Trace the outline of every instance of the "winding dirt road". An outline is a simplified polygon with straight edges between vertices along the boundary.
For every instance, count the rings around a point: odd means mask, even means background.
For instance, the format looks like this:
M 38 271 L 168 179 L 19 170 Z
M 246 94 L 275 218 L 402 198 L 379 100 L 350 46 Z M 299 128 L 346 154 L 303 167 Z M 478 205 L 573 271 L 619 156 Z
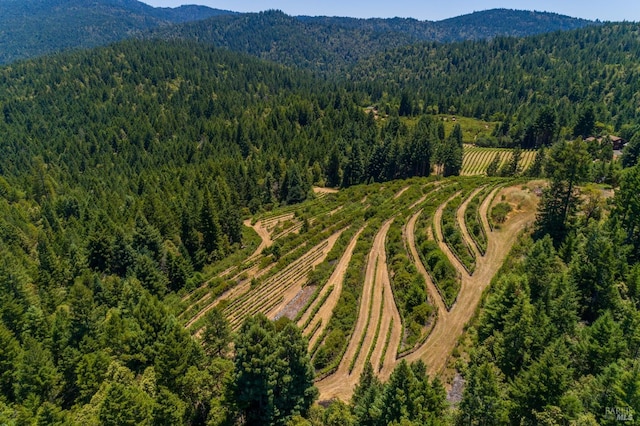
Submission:
M 429 297 L 432 304 L 434 303 L 437 308 L 438 315 L 442 315 L 442 313 L 446 311 L 446 307 L 437 289 L 430 276 L 427 272 L 420 258 L 415 241 L 415 225 L 418 218 L 422 213 L 424 211 L 420 210 L 411 217 L 407 223 L 405 233 L 406 240 L 408 248 L 418 271 L 424 278 L 427 284 L 427 289 Z
M 459 207 L 456 213 L 456 220 L 461 232 L 461 234 L 466 244 L 473 252 L 476 259 L 476 265 L 478 260 L 482 256 L 469 232 L 466 224 L 465 215 L 466 210 L 468 205 L 473 198 L 481 191 L 485 189 L 485 186 L 482 186 L 473 191 Z
M 460 275 L 469 275 L 465 267 L 452 252 L 448 245 L 444 241 L 442 229 L 442 217 L 444 209 L 448 203 L 461 194 L 461 191 L 458 191 L 438 207 L 435 212 L 433 218 L 433 222 L 435 229 L 435 234 L 436 240 L 440 249 L 450 260 Z
M 443 310 L 439 311 L 439 318 L 431 334 L 423 346 L 405 358 L 410 362 L 422 359 L 427 364 L 429 375 L 436 375 L 445 368 L 447 360 L 455 346 L 457 339 L 462 333 L 465 325 L 475 312 L 483 292 L 503 262 L 516 240 L 519 233 L 535 219 L 535 209 L 520 212 L 511 217 L 498 231 L 490 232 L 487 217 L 490 202 L 494 194 L 500 188 L 495 188 L 480 206 L 480 216 L 488 235 L 488 246 L 486 255 L 478 260 L 474 275 L 463 274 L 461 290 L 456 303 L 450 311 Z M 440 222 L 436 222 L 436 232 L 441 234 Z M 450 257 L 452 262 L 456 259 Z
M 316 304 L 320 302 L 326 293 L 333 286 L 332 292 L 326 299 L 310 323 L 303 331 L 304 336 L 308 336 L 315 327 L 318 327 L 313 335 L 309 337 L 309 347 L 313 347 L 318 337 L 321 335 L 329 321 L 342 291 L 342 287 L 346 271 L 359 237 L 365 227 L 361 227 L 352 238 L 329 279 L 325 285 L 323 293 L 320 294 L 316 300 L 307 310 L 299 320 L 298 326 L 304 325 L 314 309 Z M 321 321 L 320 327 L 316 326 L 319 321 Z
M 351 395 L 364 368 L 364 362 L 372 346 L 379 317 L 382 321 L 379 336 L 373 351 L 371 362 L 379 362 L 390 322 L 393 317 L 394 325 L 385 358 L 383 370 L 383 375 L 392 370 L 395 363 L 395 354 L 402 334 L 399 314 L 391 290 L 386 261 L 385 239 L 393 218 L 384 223 L 376 235 L 368 258 L 357 321 L 346 351 L 336 372 L 329 376 L 317 382 L 316 385 L 320 391 L 320 400 L 339 398 L 346 401 Z M 370 317 L 373 321 L 369 321 L 369 307 L 373 297 L 373 309 Z M 357 357 L 353 370 L 349 374 L 349 368 L 355 356 Z M 384 310 L 381 317 L 380 313 L 383 297 L 385 297 Z M 390 295 L 391 300 L 386 299 Z M 358 348 L 362 340 L 362 346 Z

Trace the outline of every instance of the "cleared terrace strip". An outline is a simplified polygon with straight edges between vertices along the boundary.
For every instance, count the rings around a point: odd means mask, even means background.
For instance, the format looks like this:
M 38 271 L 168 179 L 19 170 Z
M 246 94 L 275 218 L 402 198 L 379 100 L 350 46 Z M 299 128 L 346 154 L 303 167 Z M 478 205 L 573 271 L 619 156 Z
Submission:
M 375 298 L 376 280 L 376 276 L 378 269 L 378 267 L 379 257 L 376 261 L 376 265 L 374 269 L 374 275 L 372 281 L 371 292 L 367 311 L 367 315 L 366 322 L 364 327 L 365 333 L 362 334 L 359 341 L 351 360 L 348 371 L 350 375 L 351 374 L 355 366 L 357 360 L 359 356 L 366 337 L 370 335 L 369 330 L 369 326 L 373 312 Z M 382 309 L 381 305 L 375 307 L 380 309 L 378 309 L 378 317 L 382 316 Z
M 490 196 L 494 189 L 502 186 L 501 182 L 487 186 L 473 198 L 471 202 L 467 206 L 467 208 L 464 214 L 464 221 L 467 227 L 469 234 L 481 256 L 485 256 L 488 243 L 488 238 L 487 233 L 490 230 L 484 227 L 481 217 L 481 210 L 480 208 L 485 199 Z M 470 221 L 473 225 L 477 225 L 477 230 L 479 231 L 479 235 L 469 229 L 469 225 Z M 473 205 L 473 211 L 468 209 Z
M 387 330 L 380 360 L 377 368 L 379 373 L 383 368 L 384 366 L 384 361 L 386 358 L 386 353 L 387 353 L 392 335 L 394 324 L 394 320 L 392 319 Z
M 280 215 L 260 220 L 261 226 L 271 232 L 277 227 L 279 223 L 289 221 L 295 218 L 294 213 L 286 213 Z
M 477 261 L 477 258 L 483 255 L 479 249 L 467 228 L 465 217 L 465 213 L 468 205 L 474 197 L 478 195 L 486 189 L 486 185 L 476 189 L 459 205 L 459 206 L 456 212 L 456 225 L 460 231 L 463 241 L 468 249 L 473 253 L 474 261 Z
M 382 289 L 387 288 L 386 292 L 391 296 L 391 306 L 388 305 L 384 312 L 390 315 L 394 309 L 399 319 L 394 320 L 397 325 L 393 330 L 390 342 L 391 346 L 400 339 L 401 335 L 399 316 L 391 295 L 390 287 L 386 265 L 385 248 L 385 239 L 393 218 L 385 222 L 378 231 L 376 235 L 368 257 L 364 283 L 359 303 L 358 317 L 345 352 L 336 371 L 318 381 L 317 385 L 322 393 L 332 392 L 337 389 L 351 391 L 353 390 L 364 367 L 364 361 L 373 342 L 375 330 L 371 328 L 367 329 L 368 307 L 373 297 L 373 307 L 382 307 Z M 382 280 L 383 286 L 377 286 L 379 291 L 372 291 L 375 285 L 374 275 Z M 385 342 L 379 339 L 375 346 L 380 346 L 380 353 L 382 353 Z M 355 356 L 359 357 L 353 366 L 353 370 L 349 372 L 352 360 Z M 395 354 L 391 353 L 393 361 L 395 361 Z M 363 334 L 365 339 L 360 344 Z M 391 354 L 387 351 L 387 357 Z
M 371 359 L 378 342 L 381 328 L 383 321 L 383 314 L 385 310 L 385 301 L 384 294 L 385 290 L 383 287 L 383 297 L 381 305 L 380 304 L 379 314 L 377 318 L 376 325 L 375 333 L 373 339 L 372 345 L 370 347 L 364 362 L 365 365 L 371 363 Z M 381 347 L 381 351 L 384 350 L 384 343 Z M 378 362 L 382 358 L 378 355 Z M 373 362 L 372 365 L 376 365 Z
M 246 316 L 252 315 L 258 312 L 267 313 L 269 309 L 285 300 L 283 293 L 299 281 L 302 282 L 306 281 L 308 272 L 313 268 L 310 262 L 308 266 L 300 266 L 298 271 L 293 274 L 289 274 L 278 279 L 264 284 L 256 290 L 247 292 L 243 297 L 235 300 L 241 300 L 238 304 L 231 306 L 231 310 L 226 308 L 224 312 L 233 328 L 241 322 Z M 322 257 L 322 251 L 314 253 L 315 254 L 307 260 L 314 262 Z
M 302 316 L 298 322 L 298 326 L 303 327 L 305 335 L 310 336 L 309 347 L 313 347 L 326 326 L 339 299 L 344 281 L 345 274 L 350 261 L 358 239 L 364 228 L 362 226 L 352 238 L 340 259 L 334 271 L 325 285 L 327 297 L 321 296 L 318 302 Z M 319 322 L 323 324 L 319 327 L 315 326 Z
M 403 188 L 394 195 L 393 199 L 396 200 L 404 194 L 410 187 L 408 186 Z
M 302 228 L 303 224 L 302 222 L 294 222 L 293 225 L 283 230 L 277 234 L 273 236 L 273 240 L 277 240 L 286 236 L 294 232 L 298 231 Z
M 244 318 L 249 315 L 253 315 L 260 312 L 272 318 L 279 312 L 302 290 L 302 285 L 308 281 L 308 273 L 317 266 L 322 263 L 343 231 L 337 232 L 322 243 L 311 250 L 310 255 L 306 256 L 290 265 L 279 277 L 275 277 L 248 294 L 242 303 L 232 306 L 225 312 L 233 329 L 237 329 Z
M 310 250 L 287 267 L 259 285 L 256 289 L 232 301 L 224 310 L 225 315 L 232 321 L 237 316 L 244 316 L 244 310 L 254 303 L 255 298 L 261 296 L 268 296 L 268 293 L 274 293 L 282 286 L 287 284 L 292 280 L 302 277 L 306 278 L 306 274 L 311 270 L 315 261 L 323 255 L 323 249 L 328 246 L 328 239 L 321 243 Z

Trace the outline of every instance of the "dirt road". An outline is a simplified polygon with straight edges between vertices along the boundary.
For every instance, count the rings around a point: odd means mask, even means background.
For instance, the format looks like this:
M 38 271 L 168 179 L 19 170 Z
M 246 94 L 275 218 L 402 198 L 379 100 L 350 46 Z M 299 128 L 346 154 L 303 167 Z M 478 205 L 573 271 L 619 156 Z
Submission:
M 461 191 L 458 191 L 437 208 L 434 214 L 433 219 L 436 240 L 440 249 L 450 260 L 452 264 L 461 275 L 469 275 L 465 267 L 464 266 L 451 251 L 448 245 L 444 241 L 442 229 L 442 215 L 444 209 L 449 202 L 460 195 Z
M 338 368 L 335 373 L 317 382 L 316 385 L 320 391 L 320 399 L 325 400 L 335 398 L 339 398 L 346 401 L 350 397 L 364 367 L 364 361 L 372 345 L 382 304 L 383 288 L 388 290 L 383 293 L 391 294 L 386 261 L 385 240 L 393 219 L 385 222 L 376 235 L 368 258 L 357 321 L 346 351 Z M 394 320 L 394 329 L 387 353 L 392 352 L 395 362 L 395 353 L 401 334 L 399 314 Z M 383 313 L 382 318 L 389 317 L 394 317 L 393 310 L 397 313 L 395 302 L 389 303 L 385 302 L 385 310 L 389 310 L 388 316 Z M 349 368 L 355 356 L 358 356 L 351 374 Z M 373 310 L 369 321 L 369 307 L 373 297 Z M 384 339 L 379 337 L 376 345 L 384 345 Z M 387 318 L 387 329 L 390 320 Z M 363 344 L 359 347 L 361 340 Z
M 405 230 L 405 236 L 408 248 L 418 271 L 425 279 L 427 285 L 427 289 L 430 301 L 436 306 L 439 315 L 446 311 L 445 305 L 437 289 L 430 276 L 427 272 L 420 258 L 415 241 L 415 225 L 418 218 L 422 213 L 421 209 L 411 217 L 407 223 Z
M 456 213 L 456 219 L 461 232 L 463 238 L 466 244 L 473 252 L 476 258 L 476 264 L 479 258 L 482 256 L 468 230 L 465 219 L 465 214 L 467 207 L 470 202 L 480 191 L 484 190 L 485 186 L 483 186 L 473 191 L 467 198 L 459 207 Z
M 459 336 L 462 334 L 464 326 L 474 314 L 483 292 L 503 262 L 516 240 L 518 234 L 535 219 L 535 209 L 520 212 L 511 217 L 498 231 L 490 232 L 486 217 L 490 201 L 497 188 L 483 201 L 480 207 L 480 214 L 488 235 L 488 246 L 486 256 L 479 258 L 474 276 L 462 275 L 462 286 L 456 303 L 450 311 L 439 311 L 439 318 L 433 331 L 423 346 L 415 352 L 405 358 L 410 362 L 420 359 L 426 362 L 429 374 L 434 375 L 443 370 Z M 441 233 L 441 227 L 437 223 L 435 231 Z M 452 258 L 452 262 L 456 259 Z
M 251 223 L 251 220 L 245 220 L 244 223 L 245 226 L 253 228 L 255 232 L 259 235 L 261 239 L 261 243 L 251 256 L 246 261 L 250 261 L 258 257 L 262 252 L 266 248 L 271 246 L 272 242 L 270 232 L 264 227 L 262 221 L 258 221 L 254 224 Z
M 315 303 L 310 306 L 298 322 L 298 327 L 306 323 L 314 308 L 315 304 L 320 302 L 323 298 L 326 291 L 331 291 L 331 293 L 317 312 L 313 319 L 303 331 L 304 335 L 308 336 L 320 320 L 322 324 L 317 329 L 313 336 L 309 336 L 309 347 L 313 347 L 317 339 L 322 333 L 328 323 L 342 291 L 342 286 L 347 268 L 359 237 L 364 227 L 357 231 L 351 240 L 329 279 L 325 285 L 323 293 L 318 296 Z M 330 290 L 333 285 L 333 291 Z

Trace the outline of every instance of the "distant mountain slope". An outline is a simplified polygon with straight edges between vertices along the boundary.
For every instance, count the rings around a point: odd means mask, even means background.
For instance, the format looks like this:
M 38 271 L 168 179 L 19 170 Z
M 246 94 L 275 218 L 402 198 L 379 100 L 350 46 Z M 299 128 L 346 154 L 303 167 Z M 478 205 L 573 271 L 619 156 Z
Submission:
M 443 44 L 424 42 L 385 51 L 362 60 L 344 76 L 352 83 L 364 85 L 370 93 L 381 96 L 371 101 L 384 104 L 385 92 L 394 96 L 404 93 L 412 105 L 432 111 L 456 113 L 460 115 L 487 118 L 495 115 L 519 116 L 522 123 L 532 118 L 543 106 L 550 106 L 557 112 L 559 124 L 570 127 L 581 108 L 592 104 L 599 120 L 619 126 L 640 121 L 640 111 L 637 107 L 640 96 L 640 25 L 636 23 L 608 23 L 603 25 L 559 33 L 552 33 L 523 38 L 497 37 L 493 39 Z
M 17 60 L 72 48 L 94 47 L 130 37 L 135 34 L 162 26 L 208 18 L 216 15 L 233 13 L 201 6 L 184 6 L 177 8 L 155 8 L 135 0 L 1 0 L 0 5 L 0 63 L 7 63 Z
M 165 38 L 192 38 L 282 63 L 322 70 L 339 70 L 375 53 L 411 44 L 420 41 L 439 41 L 444 42 L 492 38 L 499 35 L 525 36 L 561 30 L 569 30 L 597 24 L 596 22 L 573 18 L 552 13 L 494 9 L 436 22 L 402 18 L 382 19 L 361 19 L 337 17 L 292 17 L 278 11 L 215 17 L 197 22 L 159 29 L 153 35 Z
M 493 9 L 471 13 L 439 21 L 421 21 L 409 18 L 373 19 L 362 19 L 331 17 L 297 17 L 303 21 L 309 23 L 325 25 L 337 25 L 347 29 L 372 31 L 378 33 L 395 33 L 404 34 L 416 40 L 445 42 L 484 39 L 502 35 L 521 37 L 550 32 L 576 29 L 595 24 L 596 22 L 553 13 L 506 9 Z
M 548 12 L 528 11 L 504 9 L 493 9 L 464 15 L 440 21 L 434 23 L 436 28 L 436 36 L 433 40 L 442 42 L 485 39 L 500 36 L 507 36 L 522 37 L 558 31 L 565 31 L 581 28 L 600 23 Z

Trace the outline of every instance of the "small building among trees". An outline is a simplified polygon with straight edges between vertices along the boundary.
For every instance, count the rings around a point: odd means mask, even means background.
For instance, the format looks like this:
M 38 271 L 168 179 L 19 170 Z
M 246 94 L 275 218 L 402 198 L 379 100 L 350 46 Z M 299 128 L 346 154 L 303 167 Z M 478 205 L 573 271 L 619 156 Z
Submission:
M 597 141 L 602 144 L 604 142 L 608 142 L 612 144 L 613 150 L 622 150 L 627 143 L 627 141 L 619 136 L 611 135 L 601 137 L 597 138 L 593 137 L 590 137 L 585 140 L 587 142 Z

